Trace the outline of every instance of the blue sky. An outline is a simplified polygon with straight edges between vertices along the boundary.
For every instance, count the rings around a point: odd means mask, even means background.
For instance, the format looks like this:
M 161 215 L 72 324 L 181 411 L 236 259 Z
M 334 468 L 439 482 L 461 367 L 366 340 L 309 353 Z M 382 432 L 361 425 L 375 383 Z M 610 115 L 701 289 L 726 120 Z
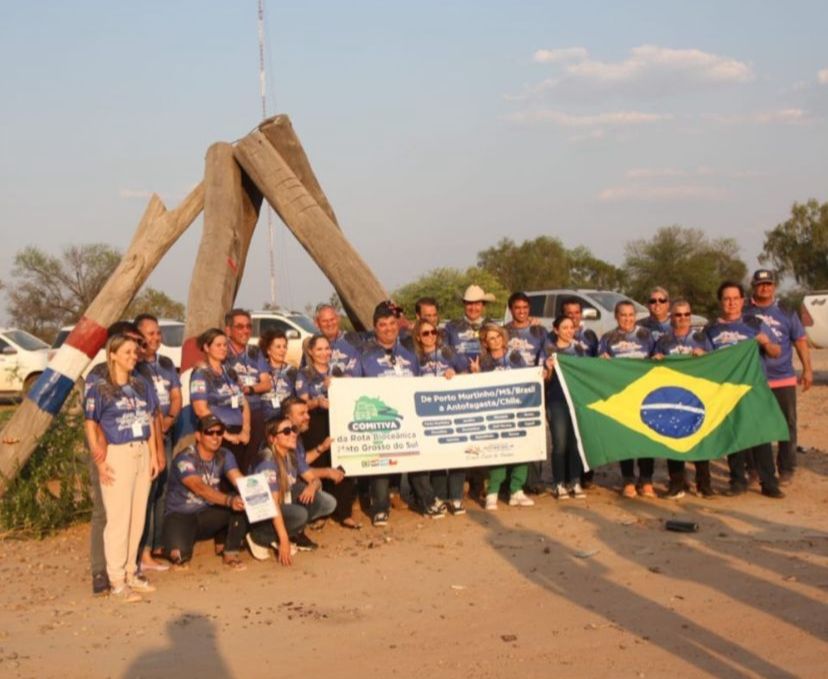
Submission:
M 553 234 L 568 246 L 587 245 L 598 256 L 620 264 L 626 241 L 651 236 L 658 227 L 676 223 L 736 239 L 749 266 L 755 265 L 764 231 L 787 218 L 792 203 L 815 197 L 825 202 L 828 176 L 828 57 L 822 33 L 828 8 L 820 2 L 580 2 L 274 2 L 267 2 L 269 113 L 288 112 L 347 235 L 390 290 L 437 266 L 471 266 L 477 252 L 506 236 L 519 240 Z M 0 112 L 0 221 L 3 231 L 0 278 L 8 279 L 14 253 L 30 243 L 55 252 L 69 243 L 106 242 L 124 248 L 152 191 L 158 192 L 171 208 L 201 178 L 205 151 L 213 141 L 238 139 L 257 124 L 260 114 L 255 0 L 228 2 L 79 2 L 1 3 L 0 8 Z M 295 308 L 327 298 L 332 289 L 277 218 L 278 301 Z M 200 230 L 193 229 L 172 250 L 149 282 L 184 302 Z M 266 228 L 261 220 L 238 302 L 256 308 L 269 298 Z

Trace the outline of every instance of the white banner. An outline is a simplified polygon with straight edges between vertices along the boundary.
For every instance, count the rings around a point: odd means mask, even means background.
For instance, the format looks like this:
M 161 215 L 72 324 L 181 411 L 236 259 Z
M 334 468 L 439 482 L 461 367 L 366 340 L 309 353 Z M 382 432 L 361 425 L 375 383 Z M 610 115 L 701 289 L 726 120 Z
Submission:
M 527 368 L 456 376 L 450 380 L 440 377 L 333 378 L 329 391 L 332 446 L 332 465 L 342 467 L 348 475 L 358 476 L 509 464 L 546 459 L 546 425 L 544 391 L 541 367 Z

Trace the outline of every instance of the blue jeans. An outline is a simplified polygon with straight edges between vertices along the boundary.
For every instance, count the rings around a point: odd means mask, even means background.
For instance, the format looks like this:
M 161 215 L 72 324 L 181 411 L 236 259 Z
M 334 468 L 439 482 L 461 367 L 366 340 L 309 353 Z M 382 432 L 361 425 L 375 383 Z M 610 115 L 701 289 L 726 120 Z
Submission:
M 466 470 L 462 468 L 456 469 L 435 471 L 431 472 L 431 484 L 437 498 L 442 500 L 457 501 L 461 501 L 463 497 L 464 485 L 466 478 Z
M 153 551 L 162 549 L 162 535 L 165 506 L 167 483 L 169 476 L 173 449 L 172 434 L 170 430 L 164 437 L 164 441 L 166 462 L 164 470 L 160 473 L 152 483 L 148 500 L 144 530 L 139 547 L 138 556 L 139 564 L 144 549 L 148 548 Z
M 552 442 L 552 460 L 553 480 L 554 484 L 565 484 L 579 481 L 584 468 L 578 450 L 574 427 L 572 423 L 566 402 L 550 400 L 547 407 L 547 414 L 550 426 Z
M 385 475 L 379 476 L 371 476 L 369 482 L 370 510 L 372 517 L 380 513 L 388 513 L 390 509 L 390 476 Z
M 280 509 L 288 536 L 292 538 L 301 533 L 308 523 L 332 514 L 336 507 L 336 501 L 334 497 L 320 489 L 316 493 L 313 501 L 309 504 L 303 504 L 298 501 L 299 496 L 307 485 L 302 481 L 297 481 L 291 488 L 292 503 L 281 504 Z M 259 545 L 268 546 L 273 542 L 279 542 L 272 520 L 264 520 L 251 525 L 250 532 L 253 539 Z

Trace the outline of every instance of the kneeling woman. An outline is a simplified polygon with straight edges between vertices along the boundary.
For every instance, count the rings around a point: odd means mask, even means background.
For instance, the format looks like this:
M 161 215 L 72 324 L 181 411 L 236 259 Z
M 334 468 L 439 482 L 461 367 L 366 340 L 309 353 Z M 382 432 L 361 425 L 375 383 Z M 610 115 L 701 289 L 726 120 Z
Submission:
M 160 437 L 157 431 L 155 415 L 159 407 L 154 389 L 144 379 L 132 376 L 138 357 L 138 346 L 134 338 L 115 334 L 106 345 L 107 377 L 91 386 L 85 398 L 85 431 L 88 443 L 99 472 L 102 498 L 106 513 L 106 524 L 103 535 L 107 572 L 114 596 L 131 603 L 142 599 L 137 592 L 155 590 L 146 580 L 136 575 L 138 549 L 143 530 L 151 481 L 159 472 L 156 444 Z
M 238 494 L 220 491 L 220 484 L 223 478 L 233 489 L 242 475 L 232 452 L 220 446 L 226 431 L 224 424 L 215 416 L 209 415 L 198 420 L 194 444 L 178 453 L 173 460 L 168 486 L 163 538 L 166 556 L 174 564 L 180 565 L 192 559 L 195 541 L 209 539 L 223 539 L 223 559 L 225 564 L 235 570 L 246 569 L 239 556 L 247 526 L 243 502 Z
M 508 351 L 508 335 L 505 329 L 493 323 L 487 323 L 480 329 L 481 354 L 479 358 L 471 362 L 471 372 L 486 372 L 527 367 L 519 351 Z M 492 467 L 489 471 L 489 478 L 485 506 L 486 510 L 497 511 L 499 491 L 509 472 L 509 506 L 533 506 L 535 501 L 525 495 L 523 490 L 528 474 L 528 463 Z
M 321 489 L 321 482 L 315 471 L 306 464 L 302 456 L 296 454 L 297 442 L 299 431 L 288 418 L 281 416 L 267 423 L 266 432 L 267 447 L 261 449 L 259 461 L 252 473 L 263 473 L 267 479 L 280 513 L 273 521 L 262 521 L 251 525 L 248 543 L 255 558 L 264 559 L 269 557 L 268 548 L 277 546 L 280 563 L 290 565 L 290 541 L 302 551 L 311 551 L 318 546 L 305 535 L 304 529 L 308 523 L 330 515 L 336 508 L 336 499 Z

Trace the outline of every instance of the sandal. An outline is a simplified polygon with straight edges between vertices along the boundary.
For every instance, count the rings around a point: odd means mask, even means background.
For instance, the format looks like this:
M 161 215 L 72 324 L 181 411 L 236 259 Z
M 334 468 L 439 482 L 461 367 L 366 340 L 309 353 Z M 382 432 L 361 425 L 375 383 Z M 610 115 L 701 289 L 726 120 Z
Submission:
M 340 526 L 346 529 L 353 530 L 362 530 L 362 525 L 356 522 L 352 518 L 348 518 L 340 522 Z

